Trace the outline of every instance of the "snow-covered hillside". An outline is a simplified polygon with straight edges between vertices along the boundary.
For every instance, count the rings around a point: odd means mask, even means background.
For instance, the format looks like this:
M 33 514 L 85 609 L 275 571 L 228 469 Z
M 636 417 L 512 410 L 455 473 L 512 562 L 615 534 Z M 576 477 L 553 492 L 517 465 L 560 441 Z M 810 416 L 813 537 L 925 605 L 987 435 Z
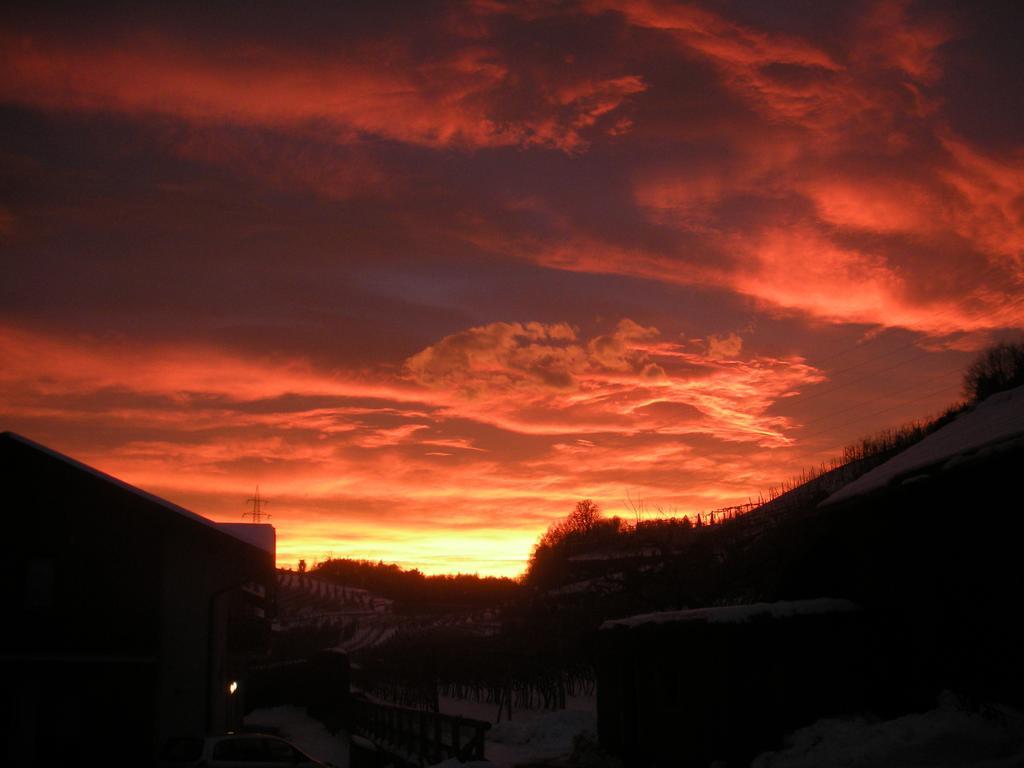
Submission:
M 878 491 L 895 482 L 906 481 L 927 470 L 946 469 L 973 458 L 983 458 L 986 454 L 1018 446 L 1024 441 L 1024 387 L 1019 387 L 992 396 L 956 417 L 953 421 L 837 491 L 824 501 L 822 505 L 830 505 Z

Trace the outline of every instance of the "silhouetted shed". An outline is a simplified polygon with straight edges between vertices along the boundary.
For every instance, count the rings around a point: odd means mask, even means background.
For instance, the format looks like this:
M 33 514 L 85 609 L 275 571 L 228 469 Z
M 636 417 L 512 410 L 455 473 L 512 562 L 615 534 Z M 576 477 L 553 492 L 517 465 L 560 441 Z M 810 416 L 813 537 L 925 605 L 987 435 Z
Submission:
M 244 539 L 215 523 L 12 433 L 0 434 L 0 474 L 6 497 L 5 533 L 10 544 L 3 562 L 2 593 L 9 620 L 0 640 L 3 765 L 50 765 L 92 754 L 106 765 L 138 765 L 152 762 L 158 744 L 168 737 L 221 732 L 240 723 L 247 659 L 264 652 L 269 635 L 268 614 L 274 582 L 274 533 L 271 526 L 248 526 Z
M 885 639 L 879 655 L 886 665 L 882 695 L 905 710 L 932 706 L 940 690 L 953 690 L 981 701 L 997 702 L 1017 708 L 1024 706 L 1024 631 L 1018 608 L 1024 589 L 1021 546 L 1024 536 L 1020 481 L 1024 458 L 1024 390 L 1023 386 L 990 395 L 986 400 L 969 406 L 941 427 L 821 502 L 806 535 L 805 561 L 790 569 L 792 583 L 829 580 L 835 593 L 847 595 L 865 607 Z
M 818 599 L 654 613 L 605 622 L 598 637 L 598 730 L 602 746 L 630 766 L 706 766 L 719 759 L 730 765 L 747 765 L 752 756 L 776 744 L 783 735 L 823 716 L 859 710 L 863 693 L 863 630 L 860 610 L 847 600 Z

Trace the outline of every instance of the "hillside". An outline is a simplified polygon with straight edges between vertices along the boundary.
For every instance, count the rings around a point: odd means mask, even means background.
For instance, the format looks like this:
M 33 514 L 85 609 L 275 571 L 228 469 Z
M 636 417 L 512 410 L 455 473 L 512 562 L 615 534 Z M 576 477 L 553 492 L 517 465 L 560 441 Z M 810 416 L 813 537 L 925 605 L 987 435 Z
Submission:
M 630 524 L 617 518 L 602 518 L 586 530 L 573 530 L 553 544 L 552 533 L 566 522 L 555 524 L 536 546 L 525 578 L 526 584 L 555 598 L 594 589 L 600 592 L 629 592 L 628 583 L 637 580 L 658 581 L 658 573 L 678 573 L 682 561 L 700 562 L 712 554 L 705 566 L 714 571 L 726 560 L 738 556 L 772 529 L 798 517 L 816 514 L 818 505 L 956 420 L 968 406 L 956 405 L 930 421 L 907 423 L 866 437 L 844 448 L 842 456 L 768 490 L 757 502 L 711 510 L 690 516 L 643 520 Z M 731 599 L 729 595 L 708 596 L 716 601 Z M 757 585 L 750 585 L 744 592 L 757 593 Z M 670 589 L 671 594 L 680 595 L 679 589 Z

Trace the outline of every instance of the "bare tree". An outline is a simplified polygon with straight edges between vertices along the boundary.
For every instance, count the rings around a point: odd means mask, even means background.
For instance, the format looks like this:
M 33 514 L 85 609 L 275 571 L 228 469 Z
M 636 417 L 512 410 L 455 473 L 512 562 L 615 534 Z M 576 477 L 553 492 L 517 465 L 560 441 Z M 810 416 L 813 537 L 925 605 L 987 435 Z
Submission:
M 1002 342 L 983 350 L 965 372 L 963 384 L 965 395 L 975 401 L 980 401 L 995 393 L 1019 386 L 1024 385 L 1024 340 L 1013 343 Z
M 634 521 L 634 525 L 638 527 L 643 523 L 647 510 L 645 501 L 641 498 L 634 500 L 627 489 L 626 494 L 626 498 L 623 502 L 629 512 L 633 513 Z
M 597 504 L 589 499 L 584 499 L 577 502 L 574 509 L 566 519 L 567 533 L 587 534 L 591 531 L 601 519 L 601 513 Z

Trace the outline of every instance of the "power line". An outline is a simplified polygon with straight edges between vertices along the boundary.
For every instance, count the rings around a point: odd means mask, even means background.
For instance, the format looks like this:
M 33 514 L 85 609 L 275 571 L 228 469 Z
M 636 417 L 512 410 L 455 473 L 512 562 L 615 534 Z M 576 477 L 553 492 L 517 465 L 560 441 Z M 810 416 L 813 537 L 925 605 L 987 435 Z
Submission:
M 833 418 L 835 416 L 863 407 L 868 401 L 861 401 L 851 405 L 802 422 L 799 427 L 803 427 Z M 920 388 L 919 384 L 915 384 L 911 386 L 894 392 L 885 393 L 889 396 L 897 396 L 916 391 Z M 947 371 L 943 371 L 936 375 L 937 379 L 939 375 L 956 373 L 958 369 L 952 368 Z
M 860 377 L 837 384 L 801 397 L 800 402 L 805 403 L 833 393 L 837 391 L 862 382 L 884 373 L 886 373 L 913 362 L 917 362 L 925 357 L 927 353 L 925 350 L 921 350 L 922 354 L 912 356 L 885 368 L 872 371 Z
M 801 402 L 813 400 L 865 380 L 879 374 L 888 372 L 907 364 L 921 359 L 931 351 L 924 349 L 919 349 L 919 353 L 889 367 L 873 371 L 862 377 L 834 385 L 801 397 Z M 844 373 L 885 358 L 905 349 L 916 345 L 920 340 L 916 339 L 908 343 L 890 350 L 884 353 L 853 364 L 837 371 L 832 371 L 833 375 Z M 1024 296 L 1005 306 L 1011 307 L 1024 304 Z
M 922 394 L 915 398 L 902 401 L 893 405 L 887 407 L 864 415 L 858 418 L 837 424 L 824 429 L 818 430 L 809 434 L 802 435 L 799 439 L 804 440 L 843 428 L 844 427 L 860 423 L 870 418 L 905 406 L 910 403 L 938 395 L 948 391 L 948 385 L 941 388 Z

